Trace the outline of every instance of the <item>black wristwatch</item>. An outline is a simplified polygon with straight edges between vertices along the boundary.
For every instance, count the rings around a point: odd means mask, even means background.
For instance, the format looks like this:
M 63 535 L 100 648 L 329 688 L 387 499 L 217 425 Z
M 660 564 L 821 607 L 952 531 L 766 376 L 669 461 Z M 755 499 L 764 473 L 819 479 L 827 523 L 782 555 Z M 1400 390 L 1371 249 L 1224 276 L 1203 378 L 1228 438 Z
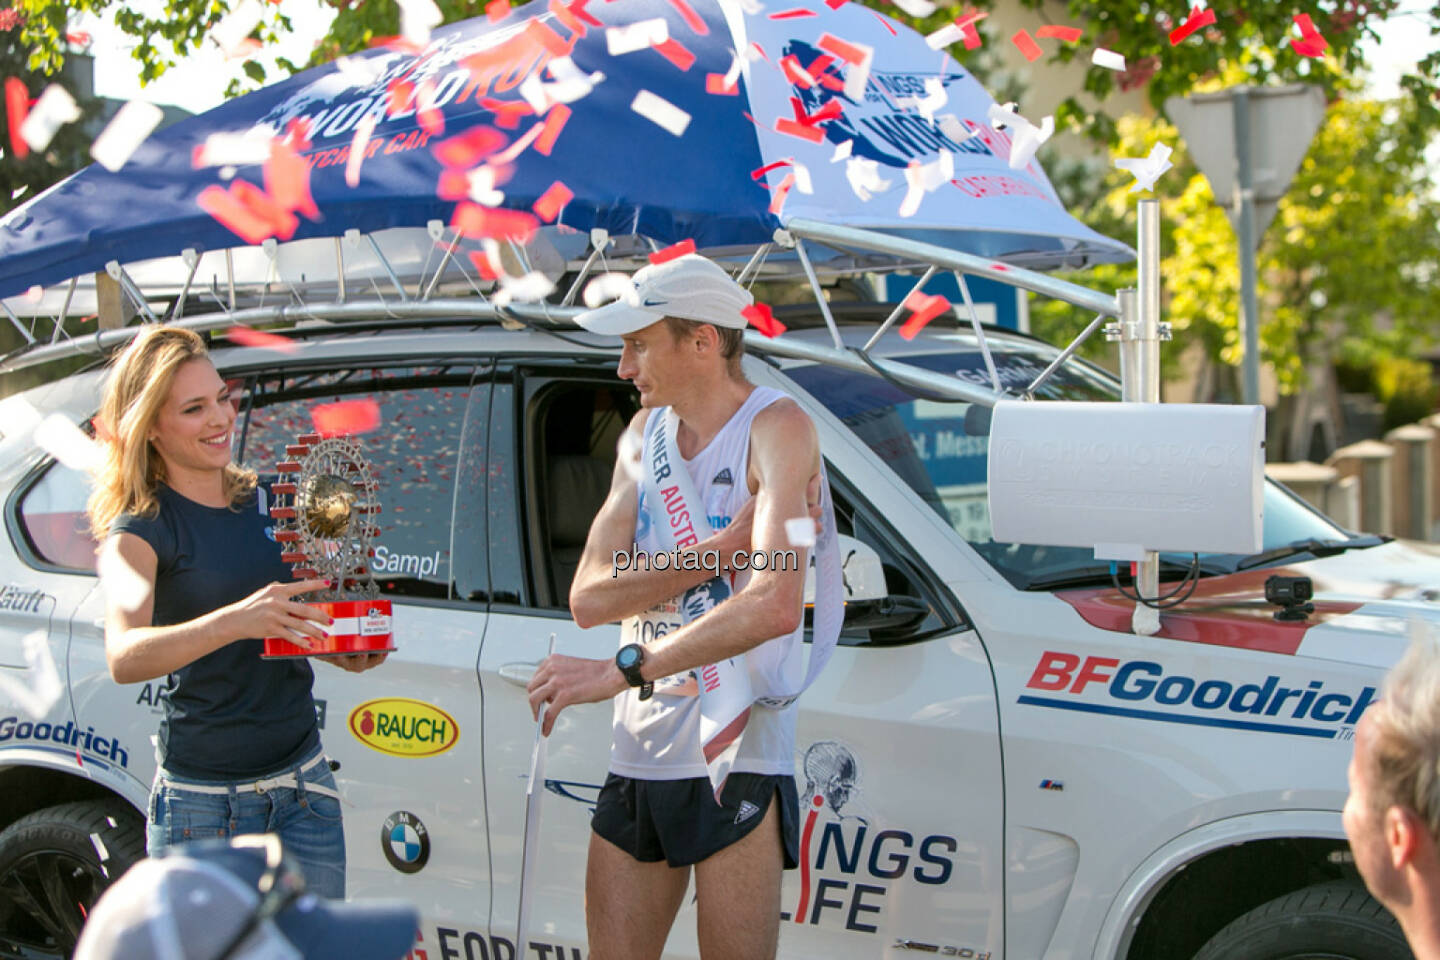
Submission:
M 646 660 L 643 646 L 631 643 L 621 647 L 615 658 L 615 664 L 622 673 L 630 687 L 639 687 L 639 700 L 649 699 L 653 693 L 653 683 L 645 680 L 641 673 L 641 667 Z

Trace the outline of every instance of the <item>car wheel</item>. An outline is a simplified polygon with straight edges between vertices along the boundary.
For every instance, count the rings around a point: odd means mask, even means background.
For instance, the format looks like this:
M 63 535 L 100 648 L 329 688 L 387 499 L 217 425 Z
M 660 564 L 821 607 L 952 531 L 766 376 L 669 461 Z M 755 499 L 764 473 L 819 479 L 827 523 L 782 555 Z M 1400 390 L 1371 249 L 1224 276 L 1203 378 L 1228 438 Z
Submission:
M 1394 917 L 1362 887 L 1349 882 L 1330 882 L 1301 889 L 1261 905 L 1228 924 L 1195 955 L 1195 960 L 1390 960 L 1414 960 L 1402 931 Z
M 86 916 L 108 885 L 146 855 L 144 821 L 134 809 L 118 798 L 67 803 L 47 808 L 23 816 L 0 833 L 0 957 L 33 960 L 71 957 Z

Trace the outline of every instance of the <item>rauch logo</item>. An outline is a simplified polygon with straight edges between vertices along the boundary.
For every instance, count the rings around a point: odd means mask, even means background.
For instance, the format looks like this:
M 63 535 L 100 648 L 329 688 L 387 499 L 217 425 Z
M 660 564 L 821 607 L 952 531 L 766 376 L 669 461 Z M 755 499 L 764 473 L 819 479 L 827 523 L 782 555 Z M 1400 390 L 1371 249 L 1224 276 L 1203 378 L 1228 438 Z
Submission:
M 369 748 L 391 755 L 406 757 L 429 757 L 445 752 L 455 745 L 459 737 L 458 723 L 448 713 L 428 703 L 404 698 L 383 698 L 362 703 L 353 709 L 349 716 L 349 727 L 352 734 Z

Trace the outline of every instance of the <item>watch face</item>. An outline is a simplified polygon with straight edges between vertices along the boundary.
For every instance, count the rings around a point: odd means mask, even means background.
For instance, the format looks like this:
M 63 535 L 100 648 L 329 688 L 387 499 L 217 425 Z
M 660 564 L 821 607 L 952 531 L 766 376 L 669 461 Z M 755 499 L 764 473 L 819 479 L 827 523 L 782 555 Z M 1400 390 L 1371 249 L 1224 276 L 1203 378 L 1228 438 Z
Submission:
M 633 666 L 638 662 L 640 652 L 636 647 L 627 645 L 618 652 L 616 661 L 618 666 L 623 669 Z

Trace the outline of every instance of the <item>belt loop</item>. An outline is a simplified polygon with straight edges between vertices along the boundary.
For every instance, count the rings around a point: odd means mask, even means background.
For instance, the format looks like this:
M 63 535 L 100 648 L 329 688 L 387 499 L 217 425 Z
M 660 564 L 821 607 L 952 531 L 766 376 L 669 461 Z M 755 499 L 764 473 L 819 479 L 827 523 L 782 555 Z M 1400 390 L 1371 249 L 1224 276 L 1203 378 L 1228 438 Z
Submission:
M 302 765 L 297 764 L 294 770 L 296 796 L 299 803 L 302 807 L 308 806 L 308 801 L 304 769 Z
M 228 791 L 228 802 L 230 813 L 230 824 L 227 836 L 233 837 L 237 831 L 241 815 L 239 795 L 235 783 L 227 783 Z

